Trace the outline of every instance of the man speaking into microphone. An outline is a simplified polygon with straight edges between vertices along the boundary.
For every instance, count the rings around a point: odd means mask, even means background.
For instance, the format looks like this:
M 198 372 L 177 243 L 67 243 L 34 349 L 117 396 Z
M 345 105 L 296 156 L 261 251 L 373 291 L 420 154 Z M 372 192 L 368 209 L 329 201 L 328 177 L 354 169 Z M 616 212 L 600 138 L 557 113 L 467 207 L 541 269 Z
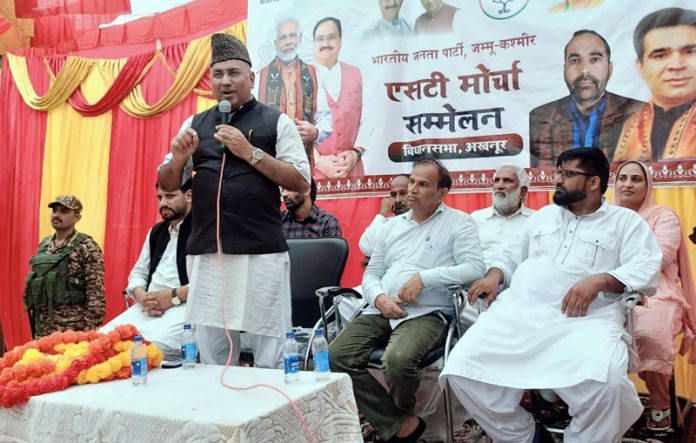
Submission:
M 225 329 L 229 330 L 233 339 L 233 364 L 239 363 L 239 330 L 248 332 L 255 363 L 257 367 L 278 368 L 282 363 L 282 346 L 284 333 L 292 328 L 288 248 L 282 231 L 279 187 L 303 193 L 309 188 L 310 173 L 308 160 L 298 131 L 289 117 L 256 101 L 251 92 L 255 78 L 247 48 L 237 39 L 227 34 L 213 34 L 211 40 L 211 79 L 213 95 L 221 104 L 189 118 L 171 144 L 171 151 L 159 169 L 159 184 L 165 190 L 177 189 L 195 172 L 192 184 L 192 228 L 187 247 L 190 282 L 186 318 L 196 326 L 196 335 L 202 364 L 226 364 L 230 348 Z

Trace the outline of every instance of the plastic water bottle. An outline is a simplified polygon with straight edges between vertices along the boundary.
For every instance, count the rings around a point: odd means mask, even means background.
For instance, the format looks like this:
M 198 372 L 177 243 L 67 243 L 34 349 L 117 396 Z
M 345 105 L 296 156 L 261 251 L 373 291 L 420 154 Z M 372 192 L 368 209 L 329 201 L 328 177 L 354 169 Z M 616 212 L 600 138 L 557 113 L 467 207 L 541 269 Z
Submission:
M 183 328 L 181 352 L 182 364 L 183 368 L 186 369 L 194 368 L 196 363 L 197 355 L 197 349 L 194 334 L 190 323 L 184 323 Z
M 300 372 L 300 368 L 299 349 L 297 341 L 296 342 L 294 332 L 291 331 L 286 333 L 286 339 L 283 350 L 284 356 L 284 377 L 286 383 L 292 383 L 299 380 Z
M 134 385 L 147 384 L 147 352 L 146 347 L 141 336 L 136 336 L 132 347 L 131 348 L 131 365 L 132 373 L 131 377 Z
M 315 329 L 315 335 L 312 347 L 315 377 L 317 381 L 328 380 L 330 372 L 329 358 L 328 343 L 324 337 L 322 328 Z

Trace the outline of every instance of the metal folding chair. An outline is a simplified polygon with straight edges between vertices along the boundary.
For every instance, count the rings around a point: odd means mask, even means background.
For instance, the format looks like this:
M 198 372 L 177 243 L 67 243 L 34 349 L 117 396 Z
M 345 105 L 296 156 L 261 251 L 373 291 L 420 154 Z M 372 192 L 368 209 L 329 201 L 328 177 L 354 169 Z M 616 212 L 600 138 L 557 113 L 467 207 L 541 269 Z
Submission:
M 442 358 L 446 361 L 457 340 L 463 335 L 466 330 L 459 319 L 466 303 L 466 290 L 461 286 L 451 286 L 449 290 L 455 314 L 449 323 L 444 344 L 428 353 L 420 363 L 419 368 L 425 369 Z M 305 367 L 308 367 L 311 350 L 311 345 L 314 338 L 314 329 L 323 326 L 324 331 L 328 331 L 328 319 L 332 317 L 336 318 L 338 332 L 343 328 L 338 313 L 338 306 L 340 302 L 340 297 L 362 297 L 358 292 L 350 288 L 330 287 L 325 287 L 317 290 L 316 295 L 318 299 L 321 316 L 314 326 L 304 358 Z M 450 386 L 446 383 L 443 392 L 446 418 L 447 436 L 447 443 L 454 443 L 454 430 Z M 382 370 L 382 358 L 386 348 L 376 348 L 369 357 L 368 367 Z M 366 304 L 354 316 L 360 315 Z M 332 303 L 327 310 L 326 305 L 330 302 Z M 327 340 L 331 339 L 327 335 Z

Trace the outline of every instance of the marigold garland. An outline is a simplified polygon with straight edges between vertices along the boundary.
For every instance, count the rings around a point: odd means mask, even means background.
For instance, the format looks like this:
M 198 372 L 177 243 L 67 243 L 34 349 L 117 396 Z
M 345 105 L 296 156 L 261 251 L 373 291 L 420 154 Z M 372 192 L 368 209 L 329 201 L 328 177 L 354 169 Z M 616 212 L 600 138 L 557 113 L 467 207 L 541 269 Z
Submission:
M 0 358 L 0 406 L 7 408 L 26 402 L 32 396 L 62 390 L 74 385 L 129 378 L 131 374 L 130 350 L 135 336 L 140 334 L 134 325 L 123 325 L 106 334 L 94 331 L 84 332 L 69 331 L 58 332 L 15 348 Z M 147 347 L 148 369 L 158 367 L 163 359 L 163 354 L 155 345 L 146 341 Z

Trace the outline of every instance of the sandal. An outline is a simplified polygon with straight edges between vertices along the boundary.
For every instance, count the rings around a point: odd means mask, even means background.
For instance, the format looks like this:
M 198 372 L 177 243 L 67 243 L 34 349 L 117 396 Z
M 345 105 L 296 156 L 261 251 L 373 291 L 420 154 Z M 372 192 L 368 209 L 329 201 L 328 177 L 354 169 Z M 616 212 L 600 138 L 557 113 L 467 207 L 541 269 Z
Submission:
M 670 418 L 671 412 L 669 408 L 664 410 L 654 408 L 650 408 L 650 416 L 647 421 L 647 429 L 654 431 L 665 431 L 671 428 L 671 420 L 668 420 L 666 426 L 658 426 L 666 419 Z

